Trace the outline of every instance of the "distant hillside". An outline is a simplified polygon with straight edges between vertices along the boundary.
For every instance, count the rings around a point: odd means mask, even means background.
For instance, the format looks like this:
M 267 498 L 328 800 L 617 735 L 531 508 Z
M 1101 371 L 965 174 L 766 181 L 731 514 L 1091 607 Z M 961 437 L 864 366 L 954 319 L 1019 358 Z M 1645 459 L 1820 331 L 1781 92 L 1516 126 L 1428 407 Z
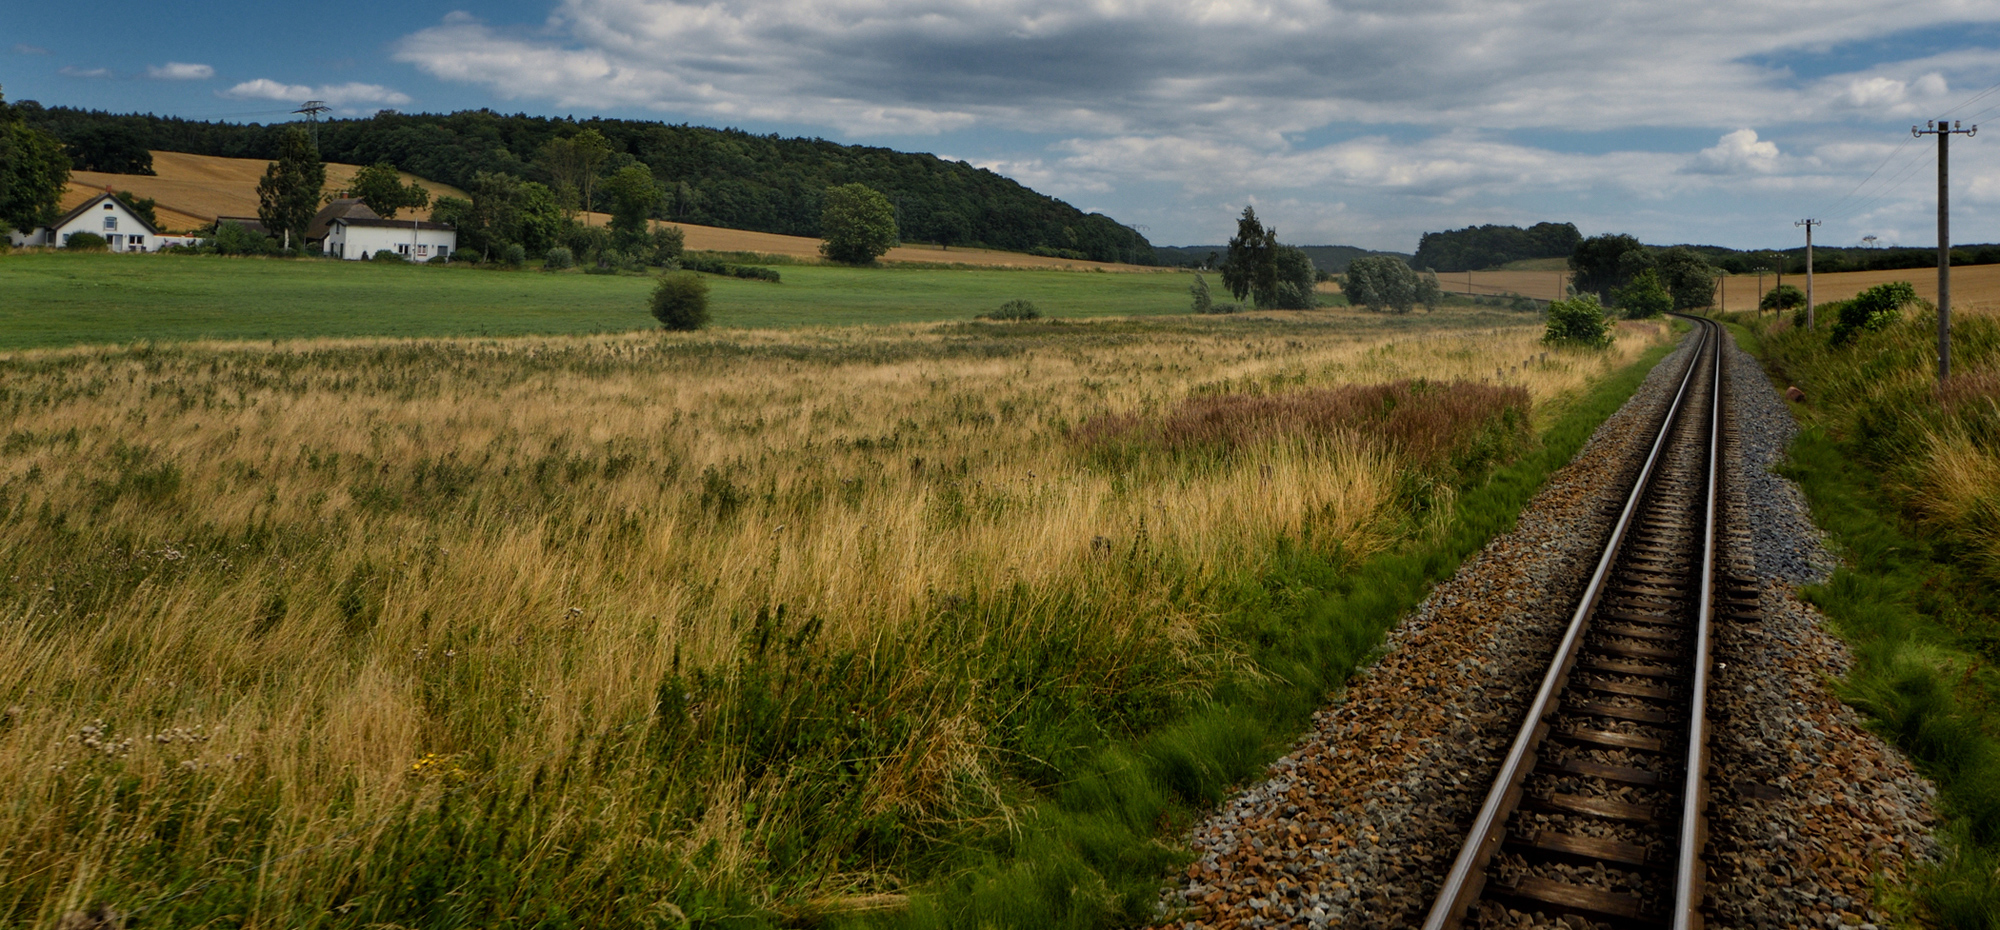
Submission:
M 971 245 L 1077 259 L 1154 265 L 1153 248 L 1143 235 L 1101 214 L 1089 214 L 988 170 L 923 154 L 797 138 L 644 121 L 555 119 L 477 110 L 442 115 L 383 112 L 369 119 L 331 120 L 318 126 L 322 155 L 327 161 L 368 165 L 386 159 L 403 171 L 465 188 L 476 171 L 506 172 L 532 180 L 549 181 L 549 175 L 534 162 L 545 141 L 595 127 L 615 149 L 606 172 L 637 162 L 649 166 L 670 194 L 656 217 L 702 225 L 801 236 L 818 236 L 822 191 L 833 185 L 860 181 L 882 191 L 895 203 L 905 240 Z M 15 106 L 24 120 L 65 140 L 119 138 L 141 149 L 269 160 L 287 124 L 239 124 L 49 107 L 25 100 Z
M 1341 245 L 1299 246 L 1312 260 L 1319 271 L 1335 274 L 1345 273 L 1349 264 L 1356 258 L 1373 255 L 1393 256 L 1407 261 L 1412 257 L 1404 253 L 1376 251 Z M 1208 263 L 1211 255 L 1215 255 L 1218 263 L 1228 250 L 1224 245 L 1207 246 L 1153 246 L 1154 255 L 1160 264 L 1184 267 L 1200 267 Z

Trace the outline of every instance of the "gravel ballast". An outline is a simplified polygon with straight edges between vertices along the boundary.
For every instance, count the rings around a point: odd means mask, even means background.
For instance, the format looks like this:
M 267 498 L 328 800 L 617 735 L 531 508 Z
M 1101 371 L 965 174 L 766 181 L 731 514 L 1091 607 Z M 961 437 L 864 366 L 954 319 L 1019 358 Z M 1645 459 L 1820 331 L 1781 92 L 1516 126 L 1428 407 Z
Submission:
M 1471 558 L 1389 634 L 1382 657 L 1314 718 L 1314 729 L 1255 783 L 1193 829 L 1187 841 L 1199 857 L 1165 897 L 1162 927 L 1403 927 L 1419 925 L 1480 804 L 1602 545 L 1639 455 L 1678 381 L 1691 342 L 1674 351 L 1524 510 L 1514 528 Z M 1826 690 L 1826 678 L 1844 673 L 1847 654 L 1792 592 L 1833 564 L 1814 532 L 1797 488 L 1770 472 L 1797 427 L 1757 364 L 1730 346 L 1731 405 L 1739 435 L 1732 464 L 1732 511 L 1747 519 L 1764 609 L 1763 622 L 1717 632 L 1709 893 L 1713 927 L 1863 927 L 1883 917 L 1869 906 L 1873 874 L 1897 880 L 1910 860 L 1929 854 L 1930 787 Z M 1518 926 L 1572 927 L 1522 914 Z

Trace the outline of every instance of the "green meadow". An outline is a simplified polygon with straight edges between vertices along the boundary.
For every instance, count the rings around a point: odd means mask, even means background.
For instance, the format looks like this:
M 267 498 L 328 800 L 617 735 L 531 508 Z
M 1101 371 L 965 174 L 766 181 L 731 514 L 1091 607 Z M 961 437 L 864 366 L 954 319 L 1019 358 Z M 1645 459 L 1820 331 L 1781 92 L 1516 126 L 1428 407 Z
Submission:
M 0 256 L 0 349 L 156 341 L 381 336 L 421 337 L 586 334 L 654 328 L 644 304 L 654 277 L 347 262 L 167 255 L 68 254 L 37 252 Z M 732 329 L 963 320 L 1017 298 L 1033 301 L 1044 315 L 1066 317 L 1132 316 L 1187 313 L 1192 276 L 1178 273 L 1131 274 L 1060 271 L 786 265 L 781 284 L 710 276 L 715 325 Z

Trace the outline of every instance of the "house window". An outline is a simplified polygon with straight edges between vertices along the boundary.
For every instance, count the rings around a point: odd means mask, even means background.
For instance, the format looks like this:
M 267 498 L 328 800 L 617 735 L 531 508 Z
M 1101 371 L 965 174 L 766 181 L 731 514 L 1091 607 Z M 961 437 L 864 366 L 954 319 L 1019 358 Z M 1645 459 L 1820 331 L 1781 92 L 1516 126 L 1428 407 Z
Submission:
M 399 243 L 397 247 L 399 253 L 406 257 L 410 254 L 410 244 L 406 243 Z
M 104 229 L 107 231 L 114 231 L 118 229 L 118 219 L 115 215 L 104 217 Z
M 128 242 L 134 250 L 142 250 L 144 243 L 144 236 L 138 235 L 133 235 L 128 237 Z
M 450 247 L 446 245 L 439 245 L 437 248 L 437 254 L 440 256 L 448 256 L 450 251 Z
M 426 257 L 428 254 L 429 246 L 425 244 L 419 244 L 416 248 L 418 257 Z

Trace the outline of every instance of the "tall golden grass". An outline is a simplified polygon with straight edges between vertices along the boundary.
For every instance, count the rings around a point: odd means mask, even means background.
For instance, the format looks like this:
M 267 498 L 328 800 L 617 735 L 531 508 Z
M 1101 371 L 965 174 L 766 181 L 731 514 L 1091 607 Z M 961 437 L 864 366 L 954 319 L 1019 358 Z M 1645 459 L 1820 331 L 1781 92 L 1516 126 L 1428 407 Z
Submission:
M 181 924 L 220 918 L 254 927 L 388 920 L 426 871 L 485 859 L 538 891 L 488 895 L 487 907 L 553 906 L 598 922 L 660 902 L 679 913 L 699 889 L 737 881 L 756 907 L 802 895 L 894 889 L 848 835 L 883 817 L 936 836 L 973 810 L 1004 817 L 1007 774 L 1034 766 L 998 697 L 1072 687 L 1082 709 L 1190 700 L 1235 658 L 1216 636 L 1207 590 L 1260 569 L 1287 538 L 1362 555 L 1391 541 L 1402 464 L 1393 446 L 1337 432 L 1312 443 L 1265 442 L 1191 465 L 1113 469 L 1069 437 L 1093 417 L 1166 415 L 1191 397 L 1266 395 L 1417 378 L 1514 386 L 1542 409 L 1666 337 L 1663 324 L 1628 324 L 1610 353 L 1547 352 L 1537 325 L 1470 326 L 1446 313 L 1428 330 L 1406 318 L 1323 315 L 563 338 L 153 346 L 0 356 L 0 701 L 0 922 L 50 926 L 61 914 L 100 903 Z M 803 744 L 834 727 L 871 747 L 807 770 L 735 747 L 781 738 Z M 439 804 L 509 817 L 482 859 Z

